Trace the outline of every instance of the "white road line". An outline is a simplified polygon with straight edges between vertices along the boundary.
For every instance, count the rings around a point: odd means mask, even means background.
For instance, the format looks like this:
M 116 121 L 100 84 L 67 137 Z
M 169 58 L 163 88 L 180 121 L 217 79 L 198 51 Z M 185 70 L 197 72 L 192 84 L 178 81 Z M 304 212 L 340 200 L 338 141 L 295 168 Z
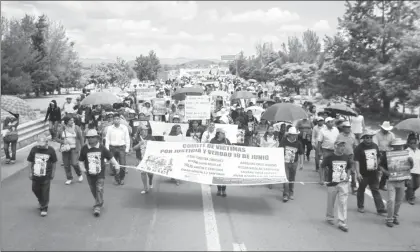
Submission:
M 212 200 L 211 189 L 209 185 L 202 184 L 201 187 L 202 191 L 203 209 L 205 229 L 206 240 L 207 244 L 207 251 L 221 251 L 221 247 L 219 238 L 219 234 Z
M 247 250 L 244 243 L 233 243 L 233 251 L 247 251 Z

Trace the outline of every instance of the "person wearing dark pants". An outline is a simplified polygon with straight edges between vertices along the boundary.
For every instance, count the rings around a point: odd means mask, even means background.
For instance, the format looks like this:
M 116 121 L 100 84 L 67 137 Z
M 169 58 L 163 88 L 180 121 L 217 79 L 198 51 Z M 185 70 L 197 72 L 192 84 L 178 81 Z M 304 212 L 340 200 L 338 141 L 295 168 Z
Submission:
M 131 146 L 131 139 L 128 127 L 125 125 L 120 123 L 120 115 L 117 113 L 113 115 L 113 125 L 108 126 L 106 133 L 105 140 L 105 146 L 111 153 L 121 166 L 126 166 L 126 155 L 129 151 Z M 121 167 L 120 171 L 115 173 L 115 185 L 124 185 L 124 181 L 126 172 L 125 167 Z
M 19 125 L 19 115 L 17 114 L 13 114 L 12 113 L 13 117 L 8 117 L 4 120 L 2 133 L 6 133 L 3 136 L 4 150 L 6 158 L 6 164 L 10 163 L 14 164 L 16 160 L 16 149 L 18 138 L 18 129 L 17 129 Z M 10 150 L 11 148 L 11 152 L 10 154 Z
M 212 144 L 218 144 L 227 145 L 231 145 L 230 141 L 226 138 L 226 132 L 224 129 L 220 128 L 216 129 L 216 134 L 214 138 L 209 142 Z M 226 191 L 226 186 L 224 185 L 218 185 L 217 188 L 217 194 L 215 195 L 225 197 L 227 196 Z
M 30 172 L 29 177 L 32 182 L 32 190 L 38 200 L 39 205 L 40 215 L 44 217 L 47 216 L 49 200 L 51 180 L 54 178 L 55 174 L 57 158 L 56 153 L 53 147 L 48 146 L 48 139 L 44 135 L 39 136 L 37 141 L 37 145 L 32 148 L 26 160 L 29 162 L 29 170 Z
M 17 140 L 12 141 L 8 141 L 7 138 L 9 136 L 7 136 L 3 138 L 4 146 L 4 150 L 6 158 L 6 162 L 7 164 L 11 162 L 12 164 L 15 163 L 16 159 L 16 154 Z M 11 154 L 10 152 L 11 150 Z
M 88 143 L 82 147 L 81 153 L 79 159 L 79 165 L 86 175 L 90 190 L 95 200 L 95 203 L 93 207 L 93 213 L 95 217 L 99 217 L 102 208 L 104 203 L 103 197 L 104 191 L 105 169 L 105 159 L 109 160 L 113 164 L 118 173 L 120 168 L 118 163 L 110 152 L 104 146 L 100 144 L 100 137 L 95 129 L 91 129 L 87 131 L 86 136 Z
M 118 163 L 122 165 L 126 165 L 126 151 L 125 153 L 126 146 L 114 146 L 110 145 L 109 148 L 109 150 Z M 123 185 L 126 173 L 125 171 L 125 167 L 121 167 L 119 172 L 115 172 L 115 178 L 116 184 Z M 114 166 L 113 168 L 115 170 L 116 170 Z
M 357 205 L 359 213 L 364 213 L 364 204 L 365 190 L 368 185 L 370 187 L 376 208 L 378 214 L 383 214 L 387 212 L 383 203 L 381 195 L 378 190 L 379 188 L 378 165 L 379 153 L 378 145 L 372 142 L 372 137 L 374 133 L 369 131 L 365 131 L 361 136 L 362 142 L 355 148 L 354 153 L 354 165 L 356 169 L 356 175 L 359 182 L 359 187 L 357 191 Z
M 418 140 L 416 136 L 412 137 L 409 137 L 407 141 L 408 148 L 405 150 L 408 150 L 409 154 L 409 155 L 413 160 L 413 167 L 411 171 L 411 180 L 407 180 L 407 188 L 405 193 L 405 197 L 408 202 L 411 206 L 415 204 L 415 192 L 420 186 L 420 151 L 418 145 Z
M 302 143 L 296 139 L 299 133 L 295 127 L 291 127 L 288 131 L 286 137 L 281 140 L 279 147 L 284 149 L 285 170 L 286 176 L 289 182 L 294 182 L 295 180 L 298 165 L 300 165 L 300 169 L 303 170 L 303 150 Z M 284 187 L 283 192 L 283 203 L 294 199 L 294 183 L 284 183 L 283 186 Z

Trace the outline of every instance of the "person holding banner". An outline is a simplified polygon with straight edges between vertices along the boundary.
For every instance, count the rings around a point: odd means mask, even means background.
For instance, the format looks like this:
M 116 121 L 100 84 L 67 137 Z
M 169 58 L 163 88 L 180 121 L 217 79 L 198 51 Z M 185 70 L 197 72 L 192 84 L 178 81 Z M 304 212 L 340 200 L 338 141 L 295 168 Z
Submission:
M 202 135 L 203 131 L 201 127 L 201 121 L 195 120 L 191 120 L 189 124 L 189 127 L 186 133 L 186 137 L 191 137 L 198 142 L 202 141 L 201 140 Z
M 405 182 L 411 178 L 410 171 L 413 167 L 413 159 L 409 155 L 408 151 L 404 151 L 404 145 L 407 143 L 403 140 L 396 137 L 390 144 L 393 150 L 392 151 L 388 151 L 381 155 L 380 159 L 379 166 L 383 174 L 389 178 L 387 181 L 388 196 L 387 203 L 387 213 L 386 224 L 388 227 L 392 227 L 395 225 L 399 225 L 399 222 L 397 218 L 399 216 L 399 212 L 404 196 Z
M 178 139 L 177 142 L 184 142 L 185 139 L 184 138 L 181 126 L 179 125 L 173 125 L 169 134 L 169 136 L 174 136 Z M 178 187 L 180 185 L 180 181 L 173 178 L 171 180 L 175 182 Z
M 226 132 L 224 129 L 220 128 L 219 128 L 217 129 L 216 130 L 216 134 L 214 138 L 209 142 L 212 144 L 216 144 L 231 145 L 230 141 L 226 138 Z M 226 190 L 226 185 L 222 186 L 217 185 L 217 196 L 227 197 Z
M 290 127 L 285 138 L 280 142 L 279 147 L 284 149 L 285 170 L 287 178 L 289 182 L 294 182 L 296 177 L 297 167 L 300 166 L 300 170 L 304 169 L 303 168 L 303 147 L 301 142 L 296 139 L 299 133 L 295 127 Z M 294 199 L 294 183 L 284 183 L 283 198 L 283 203 Z
M 264 136 L 261 137 L 260 143 L 260 147 L 267 148 L 277 148 L 279 144 L 278 140 L 275 134 L 274 133 L 274 127 L 275 126 L 272 125 L 268 126 L 267 130 L 264 135 Z M 272 189 L 272 185 L 268 185 L 269 190 L 270 189 Z
M 351 167 L 349 156 L 345 154 L 346 144 L 346 140 L 338 138 L 335 142 L 335 148 L 334 153 L 324 158 L 321 166 L 326 172 L 327 176 L 325 181 L 327 188 L 327 206 L 326 219 L 329 224 L 334 225 L 334 211 L 336 198 L 338 198 L 337 210 L 338 214 L 338 228 L 344 232 L 348 232 L 347 221 L 347 206 L 349 190 L 349 171 Z
M 250 132 L 249 129 L 247 125 L 245 124 L 244 119 L 245 121 L 244 117 L 240 116 L 236 118 L 235 123 L 237 126 L 238 124 L 238 132 L 237 137 L 238 139 L 236 144 L 234 145 L 246 146 L 250 146 L 251 139 L 253 134 L 251 130 Z
M 139 132 L 137 140 L 138 144 L 136 144 L 133 148 L 136 152 L 136 157 L 139 165 L 144 156 L 147 146 L 147 142 L 150 141 L 155 141 L 155 140 L 151 134 L 149 134 L 149 129 L 148 127 L 144 125 L 140 125 L 138 128 Z M 149 173 L 142 171 L 141 172 L 141 177 L 144 188 L 145 189 L 141 191 L 141 195 L 149 192 L 150 191 L 148 190 L 153 188 L 153 173 Z
M 210 141 L 214 138 L 216 133 L 215 128 L 215 124 L 214 122 L 210 122 L 208 127 L 206 131 L 202 134 L 201 143 L 210 143 Z
M 142 104 L 144 105 L 140 108 L 139 113 L 143 113 L 150 121 L 152 119 L 152 115 L 153 109 L 151 106 L 151 105 L 150 101 L 146 101 Z

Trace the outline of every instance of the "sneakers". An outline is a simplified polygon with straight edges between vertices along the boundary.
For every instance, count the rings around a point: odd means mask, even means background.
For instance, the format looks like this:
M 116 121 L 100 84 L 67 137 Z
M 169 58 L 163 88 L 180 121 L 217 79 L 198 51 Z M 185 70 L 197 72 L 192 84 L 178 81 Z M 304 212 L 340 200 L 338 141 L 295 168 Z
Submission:
M 358 212 L 363 213 L 365 212 L 364 208 L 358 208 Z
M 398 220 L 399 219 L 394 218 L 393 223 L 393 224 L 398 225 L 400 224 Z
M 289 199 L 289 197 L 287 196 L 283 196 L 283 202 L 287 202 Z
M 10 159 L 6 159 L 5 163 L 8 164 L 10 164 Z
M 47 211 L 44 210 L 40 212 L 40 215 L 43 217 L 47 216 Z
M 119 184 L 122 185 L 124 185 L 124 183 L 125 185 L 124 180 L 121 180 Z
M 11 160 L 10 162 L 11 164 L 15 164 L 17 162 L 15 160 Z
M 394 226 L 393 222 L 388 222 L 387 220 L 386 225 L 387 226 L 391 228 Z
M 153 189 L 153 184 L 150 184 L 150 189 Z
M 142 189 L 141 194 L 145 194 L 148 193 L 148 190 L 143 190 Z
M 217 195 L 216 193 L 217 196 L 221 196 L 221 191 L 217 191 Z
M 410 205 L 415 205 L 415 203 L 413 199 L 409 199 L 408 202 Z
M 328 219 L 326 220 L 328 224 L 333 225 L 335 225 L 334 220 Z
M 112 183 L 116 186 L 119 186 L 120 184 L 120 182 L 118 181 L 114 181 L 114 183 Z
M 94 208 L 93 214 L 95 217 L 99 217 L 100 215 L 100 210 L 96 208 L 95 210 Z
M 348 227 L 343 225 L 339 225 L 338 228 L 344 232 L 348 232 Z
M 290 194 L 289 196 L 289 200 L 294 200 L 294 198 L 293 194 Z
M 64 183 L 67 185 L 70 185 L 72 182 L 72 180 L 68 180 Z
M 80 184 L 83 180 L 83 175 L 80 175 L 78 178 L 78 182 L 80 182 Z
M 221 196 L 223 197 L 227 197 L 227 195 L 225 191 L 222 191 Z

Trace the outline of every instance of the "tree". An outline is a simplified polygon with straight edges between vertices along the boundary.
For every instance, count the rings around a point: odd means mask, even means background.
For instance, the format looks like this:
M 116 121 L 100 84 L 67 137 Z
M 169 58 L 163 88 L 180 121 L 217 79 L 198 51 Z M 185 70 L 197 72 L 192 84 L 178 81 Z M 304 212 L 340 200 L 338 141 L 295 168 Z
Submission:
M 300 89 L 309 87 L 312 84 L 314 75 L 316 71 L 317 67 L 314 65 L 306 63 L 286 63 L 281 67 L 279 76 L 276 80 L 276 84 L 279 84 L 284 89 L 289 91 L 293 90 L 295 92 L 299 95 L 300 93 Z
M 310 30 L 308 30 L 303 33 L 302 41 L 304 53 L 304 62 L 306 62 L 312 64 L 316 62 L 320 53 L 321 49 L 321 45 L 319 39 L 319 38 L 315 32 Z
M 136 56 L 135 65 L 133 69 L 136 73 L 137 77 L 140 81 L 144 81 L 148 80 L 153 81 L 157 79 L 158 73 L 161 68 L 160 61 L 156 54 L 152 49 L 147 56 L 139 55 L 141 56 L 137 57 Z

